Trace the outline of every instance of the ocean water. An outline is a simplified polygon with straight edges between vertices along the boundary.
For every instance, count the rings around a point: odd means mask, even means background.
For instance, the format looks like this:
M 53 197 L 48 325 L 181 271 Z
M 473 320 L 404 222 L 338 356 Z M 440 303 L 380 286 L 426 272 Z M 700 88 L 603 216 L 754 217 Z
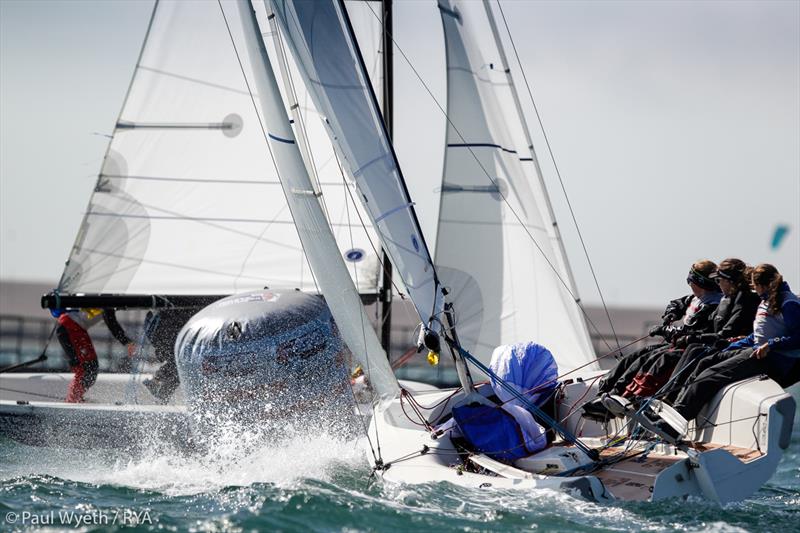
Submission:
M 118 452 L 29 447 L 0 436 L 0 531 L 445 531 L 711 531 L 728 532 L 751 531 L 800 532 L 800 423 L 796 422 L 792 442 L 775 476 L 750 499 L 723 507 L 703 501 L 597 504 L 564 493 L 549 491 L 527 491 L 471 490 L 447 484 L 404 486 L 369 481 L 370 468 L 358 441 L 340 439 L 318 432 L 313 435 L 297 435 L 278 445 L 260 445 L 239 434 L 221 439 L 202 453 L 178 452 L 156 441 L 134 455 Z

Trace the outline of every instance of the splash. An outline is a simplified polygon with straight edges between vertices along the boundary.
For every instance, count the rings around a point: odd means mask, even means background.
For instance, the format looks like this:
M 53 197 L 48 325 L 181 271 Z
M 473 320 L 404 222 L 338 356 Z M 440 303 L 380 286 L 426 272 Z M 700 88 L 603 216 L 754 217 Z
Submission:
M 337 433 L 326 431 L 306 431 L 289 428 L 284 431 L 280 440 L 271 439 L 266 430 L 230 426 L 219 429 L 212 437 L 193 444 L 192 448 L 180 448 L 154 437 L 143 443 L 134 451 L 104 450 L 88 451 L 54 447 L 40 448 L 12 444 L 10 456 L 0 469 L 0 478 L 5 479 L 34 476 L 46 476 L 95 485 L 108 485 L 162 493 L 168 496 L 181 496 L 218 491 L 230 487 L 244 487 L 261 483 L 273 484 L 279 487 L 290 487 L 302 480 L 330 481 L 335 472 L 354 468 L 367 471 L 367 463 L 362 440 L 357 438 L 343 438 Z
M 117 485 L 160 492 L 170 496 L 187 495 L 220 490 L 229 487 L 241 487 L 261 483 L 269 483 L 283 487 L 290 487 L 301 480 L 310 479 L 329 481 L 336 468 L 366 465 L 366 460 L 358 440 L 345 441 L 329 434 L 299 435 L 275 444 L 265 444 L 262 434 L 229 434 L 218 439 L 200 453 L 183 454 L 161 451 L 125 461 L 117 461 L 112 468 L 103 470 L 94 478 L 93 483 Z

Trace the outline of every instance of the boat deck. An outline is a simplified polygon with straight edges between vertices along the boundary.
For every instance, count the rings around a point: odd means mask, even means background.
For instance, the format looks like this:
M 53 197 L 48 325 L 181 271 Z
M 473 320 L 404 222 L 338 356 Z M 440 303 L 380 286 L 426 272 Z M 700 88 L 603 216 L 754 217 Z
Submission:
M 686 458 L 682 455 L 668 455 L 653 453 L 643 455 L 634 450 L 628 452 L 628 457 L 604 469 L 593 474 L 602 481 L 605 486 L 617 498 L 625 500 L 644 501 L 649 499 L 653 490 L 656 478 L 661 471 Z M 622 451 L 617 448 L 608 448 L 601 453 L 602 458 L 613 457 Z
M 626 458 L 594 474 L 616 498 L 637 501 L 648 501 L 654 489 L 656 478 L 661 472 L 687 457 L 683 454 L 666 454 L 653 452 L 643 455 L 636 450 L 631 450 Z M 724 449 L 745 463 L 754 460 L 763 455 L 761 451 L 732 446 L 709 443 L 693 443 L 692 448 L 700 452 L 716 449 Z M 612 457 L 621 452 L 620 448 L 608 448 L 601 453 L 601 457 L 606 458 Z
M 727 451 L 736 457 L 742 462 L 747 463 L 759 458 L 765 454 L 757 449 L 750 449 L 727 445 L 712 443 L 692 443 L 691 448 L 699 452 L 702 452 L 717 449 L 721 449 Z

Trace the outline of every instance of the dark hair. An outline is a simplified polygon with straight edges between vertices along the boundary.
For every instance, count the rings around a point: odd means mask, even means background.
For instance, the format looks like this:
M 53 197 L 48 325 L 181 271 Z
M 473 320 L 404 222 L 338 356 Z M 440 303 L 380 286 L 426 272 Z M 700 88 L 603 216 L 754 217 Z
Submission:
M 717 270 L 717 265 L 712 261 L 703 259 L 693 263 L 688 275 L 687 280 L 688 283 L 693 283 L 699 287 L 707 291 L 717 292 L 721 290 L 711 276 Z
M 741 260 L 737 258 L 726 258 L 719 263 L 717 270 L 718 275 L 723 278 L 728 279 L 735 285 L 738 291 L 747 291 L 750 287 L 750 280 L 753 269 Z
M 780 292 L 780 288 L 783 282 L 783 278 L 774 265 L 763 263 L 755 267 L 752 271 L 752 281 L 755 286 L 757 284 L 768 288 L 766 301 L 767 301 L 769 313 L 774 315 L 780 313 L 783 298 Z
M 717 265 L 712 261 L 705 259 L 703 260 L 699 260 L 692 265 L 692 269 L 696 271 L 706 277 L 709 277 L 713 272 L 717 270 Z

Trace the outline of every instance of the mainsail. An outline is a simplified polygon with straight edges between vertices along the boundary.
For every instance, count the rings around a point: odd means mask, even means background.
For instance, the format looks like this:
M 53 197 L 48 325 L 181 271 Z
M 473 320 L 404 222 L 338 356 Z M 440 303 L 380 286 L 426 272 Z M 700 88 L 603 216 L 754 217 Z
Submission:
M 492 37 L 491 12 L 477 2 L 439 0 L 446 45 L 447 73 L 447 145 L 441 192 L 435 264 L 457 312 L 456 321 L 461 344 L 486 363 L 497 345 L 533 340 L 550 348 L 563 372 L 591 362 L 595 357 L 578 307 L 569 289 L 569 275 L 559 253 L 561 244 L 553 230 L 553 222 L 547 204 L 547 193 L 538 179 L 525 125 L 520 115 L 500 45 Z
M 241 72 L 253 73 L 248 57 L 237 57 L 232 41 L 242 43 L 241 29 L 235 24 L 229 35 L 217 2 L 198 1 L 162 2 L 155 6 L 148 33 L 92 196 L 59 286 L 60 293 L 172 294 L 228 294 L 265 287 L 318 290 L 306 260 L 273 164 L 265 150 L 258 118 Z M 326 212 L 338 242 L 339 253 L 357 267 L 353 271 L 361 293 L 376 293 L 380 263 L 370 243 L 376 239 L 358 220 L 358 202 L 352 202 L 320 117 L 302 85 L 297 86 L 298 98 L 313 146 L 316 175 L 325 196 Z M 366 42 L 377 31 L 366 29 L 361 32 Z
M 421 231 L 392 147 L 387 137 L 380 113 L 342 4 L 337 2 L 273 0 L 274 9 L 318 109 L 324 113 L 342 165 L 355 186 L 383 245 L 397 270 L 423 322 L 429 323 L 441 320 L 442 296 L 429 253 Z

